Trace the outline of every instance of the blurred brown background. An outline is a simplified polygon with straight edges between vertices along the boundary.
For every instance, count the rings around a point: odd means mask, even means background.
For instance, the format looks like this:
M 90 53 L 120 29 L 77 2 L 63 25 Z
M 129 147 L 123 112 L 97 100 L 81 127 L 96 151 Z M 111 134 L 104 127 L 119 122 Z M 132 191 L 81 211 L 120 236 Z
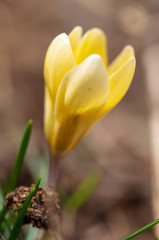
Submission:
M 88 173 L 94 170 L 101 172 L 103 178 L 100 185 L 76 216 L 63 216 L 63 228 L 65 239 L 99 240 L 105 240 L 109 239 L 118 240 L 153 220 L 152 199 L 152 158 L 149 122 L 151 108 L 146 80 L 153 82 L 153 59 L 158 59 L 159 33 L 159 0 L 153 0 L 65 0 L 32 0 L 22 1 L 0 0 L 0 132 L 0 180 L 7 180 L 15 157 L 22 132 L 28 119 L 33 118 L 34 126 L 32 137 L 31 146 L 28 151 L 34 148 L 40 152 L 44 147 L 45 142 L 43 134 L 43 63 L 47 47 L 53 38 L 61 32 L 69 33 L 74 26 L 81 25 L 85 31 L 93 27 L 101 27 L 107 35 L 109 60 L 113 60 L 126 44 L 133 45 L 136 53 L 137 67 L 133 83 L 126 96 L 121 103 L 91 129 L 89 133 L 79 146 L 72 150 L 62 164 L 60 183 L 68 193 L 72 192 Z M 30 184 L 32 180 L 27 168 L 23 170 L 24 174 L 21 178 L 21 184 Z M 154 234 L 151 230 L 136 239 L 154 239 Z M 149 67 L 151 74 L 147 76 Z M 155 49 L 152 53 L 151 48 Z

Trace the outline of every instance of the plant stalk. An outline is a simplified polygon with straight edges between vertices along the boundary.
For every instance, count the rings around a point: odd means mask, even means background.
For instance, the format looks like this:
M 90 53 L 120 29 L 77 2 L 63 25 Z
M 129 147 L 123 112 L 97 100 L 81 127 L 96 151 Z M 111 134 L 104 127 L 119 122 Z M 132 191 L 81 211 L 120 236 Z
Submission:
M 52 155 L 50 152 L 49 166 L 48 181 L 48 186 L 53 188 L 56 189 L 57 182 L 59 173 L 60 161 L 59 157 L 55 155 Z

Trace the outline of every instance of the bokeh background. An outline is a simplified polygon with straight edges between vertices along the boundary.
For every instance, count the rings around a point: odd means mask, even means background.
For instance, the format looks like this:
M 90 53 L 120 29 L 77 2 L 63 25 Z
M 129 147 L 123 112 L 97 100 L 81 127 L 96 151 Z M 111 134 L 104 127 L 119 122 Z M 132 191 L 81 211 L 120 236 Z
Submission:
M 152 130 L 150 125 L 153 106 L 157 109 L 159 105 L 158 99 L 153 101 L 153 91 L 158 94 L 159 85 L 158 81 L 159 51 L 159 0 L 153 0 L 44 0 L 32 0 L 23 1 L 0 0 L 0 133 L 0 182 L 7 182 L 17 151 L 23 130 L 28 120 L 33 118 L 34 124 L 32 137 L 22 173 L 18 184 L 30 185 L 33 181 L 27 162 L 30 156 L 39 156 L 45 151 L 46 147 L 43 131 L 43 92 L 44 88 L 43 75 L 43 63 L 47 47 L 53 38 L 62 32 L 69 33 L 75 25 L 81 25 L 85 31 L 93 27 L 101 27 L 107 35 L 108 41 L 108 53 L 110 62 L 116 57 L 125 45 L 130 44 L 134 46 L 136 54 L 137 66 L 133 82 L 130 89 L 120 104 L 101 120 L 95 124 L 82 142 L 68 154 L 61 164 L 60 184 L 67 194 L 71 193 L 88 174 L 95 171 L 101 174 L 102 179 L 99 185 L 85 204 L 76 214 L 63 214 L 63 231 L 65 239 L 100 240 L 118 240 L 153 220 L 155 216 L 152 203 L 154 192 L 153 171 Z M 154 239 L 154 231 L 150 230 L 137 239 Z

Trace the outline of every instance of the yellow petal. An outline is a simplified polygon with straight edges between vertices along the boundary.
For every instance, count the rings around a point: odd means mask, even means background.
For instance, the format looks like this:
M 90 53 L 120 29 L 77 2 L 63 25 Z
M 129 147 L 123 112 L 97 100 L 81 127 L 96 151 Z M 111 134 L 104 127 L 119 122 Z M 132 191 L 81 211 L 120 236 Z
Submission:
M 52 142 L 52 147 L 56 153 L 66 152 L 71 146 L 75 145 L 81 135 L 86 132 L 86 130 L 93 120 L 102 109 L 106 101 L 108 94 L 109 90 L 109 86 L 106 71 L 102 60 L 99 55 L 94 54 L 90 56 L 84 61 L 65 75 L 59 87 L 56 98 L 55 109 L 55 120 L 53 137 Z
M 69 37 L 69 38 L 73 52 L 75 53 L 77 47 L 82 36 L 83 29 L 81 28 L 83 27 L 77 26 L 70 32 Z
M 110 65 L 108 68 L 108 76 L 112 74 L 112 73 L 116 71 L 120 68 L 132 57 L 134 57 L 134 50 L 132 46 L 128 45 L 122 50 L 122 51 L 115 59 Z
M 107 54 L 106 50 L 106 46 L 107 42 L 106 37 L 104 33 L 101 29 L 95 28 L 93 28 L 85 33 L 84 35 L 81 39 L 77 47 L 75 52 L 75 56 L 77 64 L 79 64 L 90 55 L 93 54 L 99 54 L 101 57 L 105 65 L 106 68 L 107 66 L 107 58 L 106 54 Z
M 86 59 L 79 65 L 67 73 L 64 77 L 59 88 L 56 101 L 57 106 L 61 107 L 63 105 L 67 110 L 67 112 L 69 108 L 69 113 L 80 113 L 90 109 L 95 108 L 102 105 L 105 101 L 107 97 L 109 88 L 108 87 L 108 80 L 106 72 L 104 65 L 100 56 L 96 54 L 93 54 Z
M 111 75 L 109 77 L 109 81 L 110 89 L 109 93 L 108 98 L 104 107 L 95 120 L 96 121 L 105 114 L 113 108 L 124 96 L 128 90 L 129 87 L 133 78 L 133 77 L 135 70 L 136 62 L 135 57 L 132 57 L 118 70 Z
M 61 81 L 64 76 L 68 71 L 76 66 L 74 55 L 72 50 L 68 36 L 65 33 L 61 33 L 63 34 L 58 35 L 51 43 L 47 51 L 45 60 L 44 65 L 44 76 L 46 84 L 50 92 L 53 102 L 54 102 L 58 87 Z
M 46 138 L 49 143 L 52 135 L 53 127 L 54 118 L 53 107 L 52 99 L 51 97 L 48 89 L 46 85 L 45 87 L 44 100 L 44 129 Z

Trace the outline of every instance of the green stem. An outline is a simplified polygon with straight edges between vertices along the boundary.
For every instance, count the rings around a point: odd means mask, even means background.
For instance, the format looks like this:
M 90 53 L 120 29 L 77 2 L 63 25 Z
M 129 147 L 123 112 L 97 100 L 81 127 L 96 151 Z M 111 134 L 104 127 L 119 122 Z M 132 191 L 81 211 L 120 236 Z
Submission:
M 159 219 L 156 220 L 150 223 L 142 228 L 138 230 L 132 234 L 122 239 L 123 240 L 130 240 L 134 238 L 147 230 L 159 223 Z

